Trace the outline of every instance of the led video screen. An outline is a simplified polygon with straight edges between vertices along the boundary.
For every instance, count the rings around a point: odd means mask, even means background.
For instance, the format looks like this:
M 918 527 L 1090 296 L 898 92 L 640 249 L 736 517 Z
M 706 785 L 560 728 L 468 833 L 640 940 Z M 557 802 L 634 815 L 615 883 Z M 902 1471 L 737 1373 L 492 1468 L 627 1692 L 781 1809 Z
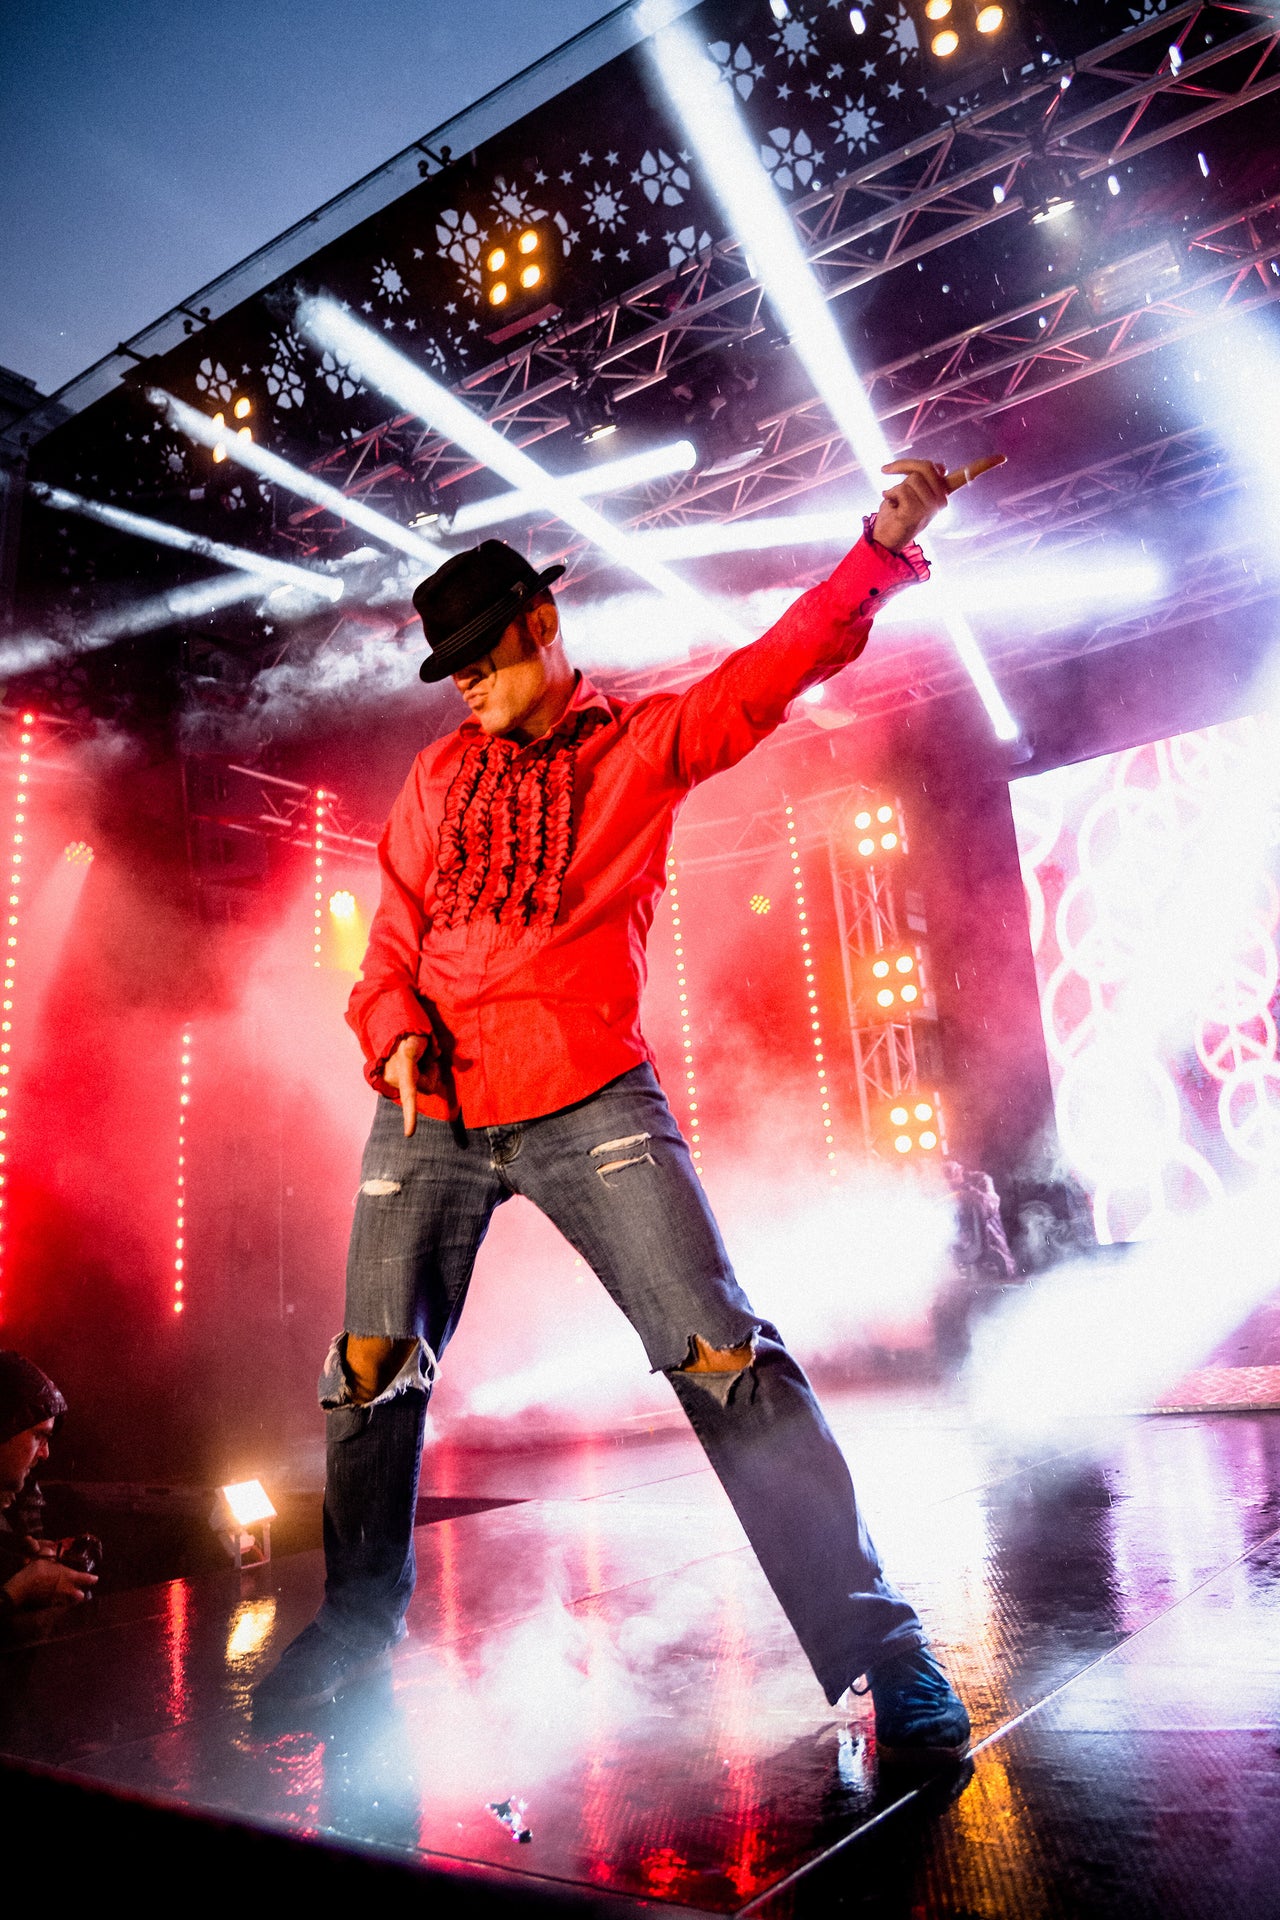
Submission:
M 1148 1237 L 1172 1214 L 1189 1212 L 1263 1172 L 1280 1170 L 1280 1062 L 1277 1057 L 1277 921 L 1280 916 L 1280 729 L 1272 717 L 1254 717 L 1192 732 L 1016 781 L 1011 789 L 1061 1146 L 1068 1168 L 1091 1194 L 1098 1236 L 1106 1242 Z

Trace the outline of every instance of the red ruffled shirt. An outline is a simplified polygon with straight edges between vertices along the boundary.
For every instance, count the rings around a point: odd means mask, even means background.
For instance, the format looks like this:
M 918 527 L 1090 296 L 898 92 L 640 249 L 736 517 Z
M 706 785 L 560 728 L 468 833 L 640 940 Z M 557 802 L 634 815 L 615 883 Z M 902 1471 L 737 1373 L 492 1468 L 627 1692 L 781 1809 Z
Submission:
M 929 573 L 918 546 L 896 555 L 864 537 L 827 580 L 801 597 L 763 637 L 732 655 L 689 689 L 628 702 L 605 696 L 581 676 L 563 718 L 545 736 L 523 745 L 468 722 L 418 755 L 380 839 L 381 899 L 347 1017 L 361 1042 L 370 1084 L 395 1098 L 380 1072 L 403 1036 L 423 1033 L 433 1044 L 419 1064 L 418 1112 L 433 1119 L 459 1115 L 468 1127 L 505 1125 L 560 1110 L 652 1056 L 638 1024 L 646 940 L 661 892 L 675 815 L 693 785 L 737 762 L 781 723 L 795 697 L 853 662 L 866 644 L 873 614 L 894 592 Z

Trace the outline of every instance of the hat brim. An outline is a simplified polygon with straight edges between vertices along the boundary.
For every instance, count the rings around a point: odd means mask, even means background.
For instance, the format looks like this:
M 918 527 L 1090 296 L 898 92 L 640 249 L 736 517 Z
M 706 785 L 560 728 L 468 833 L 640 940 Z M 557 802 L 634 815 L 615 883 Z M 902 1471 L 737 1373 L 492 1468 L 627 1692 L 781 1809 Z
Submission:
M 481 658 L 490 651 L 494 642 L 535 595 L 543 591 L 567 572 L 564 564 L 557 564 L 543 570 L 533 581 L 518 581 L 490 606 L 469 620 L 462 629 L 437 645 L 419 667 L 419 678 L 429 684 L 443 681 Z

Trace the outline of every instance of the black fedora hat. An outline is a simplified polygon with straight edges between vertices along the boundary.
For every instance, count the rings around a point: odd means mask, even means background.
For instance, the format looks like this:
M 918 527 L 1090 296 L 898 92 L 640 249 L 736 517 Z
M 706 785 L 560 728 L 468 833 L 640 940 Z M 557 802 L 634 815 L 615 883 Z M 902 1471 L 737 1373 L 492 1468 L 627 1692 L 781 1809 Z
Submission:
M 523 556 L 503 542 L 490 539 L 471 549 L 453 556 L 418 586 L 411 597 L 432 652 L 419 669 L 424 682 L 439 682 L 484 656 L 526 603 L 565 573 L 565 567 L 557 564 L 538 572 Z

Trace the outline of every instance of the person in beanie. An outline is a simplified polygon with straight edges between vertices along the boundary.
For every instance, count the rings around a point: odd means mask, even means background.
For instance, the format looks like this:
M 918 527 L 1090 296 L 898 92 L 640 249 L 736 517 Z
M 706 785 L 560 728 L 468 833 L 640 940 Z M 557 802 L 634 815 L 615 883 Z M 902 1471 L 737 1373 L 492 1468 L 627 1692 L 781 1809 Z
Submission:
M 66 1402 L 56 1385 L 35 1365 L 16 1352 L 0 1350 L 0 1630 L 16 1612 L 78 1604 L 89 1597 L 97 1576 L 61 1564 L 52 1543 L 32 1539 L 14 1520 L 14 1511 L 33 1470 L 48 1457 L 50 1441 L 66 1411 Z
M 847 558 L 768 632 L 688 689 L 627 702 L 598 692 L 568 660 L 550 587 L 564 568 L 537 569 L 500 540 L 452 556 L 412 596 L 432 652 L 420 677 L 453 682 L 470 712 L 463 725 L 418 755 L 381 839 L 382 897 L 349 1011 L 379 1103 L 364 1160 L 348 1261 L 346 1315 L 319 1382 L 327 1423 L 324 1607 L 258 1688 L 255 1707 L 268 1714 L 314 1708 L 387 1662 L 415 1585 L 413 1526 L 428 1393 L 464 1303 L 476 1255 L 496 1206 L 522 1194 L 553 1221 L 633 1323 L 652 1369 L 669 1378 L 830 1703 L 865 1676 L 874 1701 L 879 1753 L 914 1762 L 958 1761 L 969 1745 L 969 1717 L 931 1651 L 915 1609 L 886 1579 L 856 1503 L 848 1468 L 801 1367 L 741 1291 L 638 1023 L 647 936 L 661 894 L 675 814 L 694 785 L 735 764 L 780 725 L 796 697 L 840 672 L 865 648 L 874 614 L 898 591 L 929 575 L 915 537 L 947 501 L 946 475 L 934 462 L 907 459 L 885 470 L 899 475 Z

